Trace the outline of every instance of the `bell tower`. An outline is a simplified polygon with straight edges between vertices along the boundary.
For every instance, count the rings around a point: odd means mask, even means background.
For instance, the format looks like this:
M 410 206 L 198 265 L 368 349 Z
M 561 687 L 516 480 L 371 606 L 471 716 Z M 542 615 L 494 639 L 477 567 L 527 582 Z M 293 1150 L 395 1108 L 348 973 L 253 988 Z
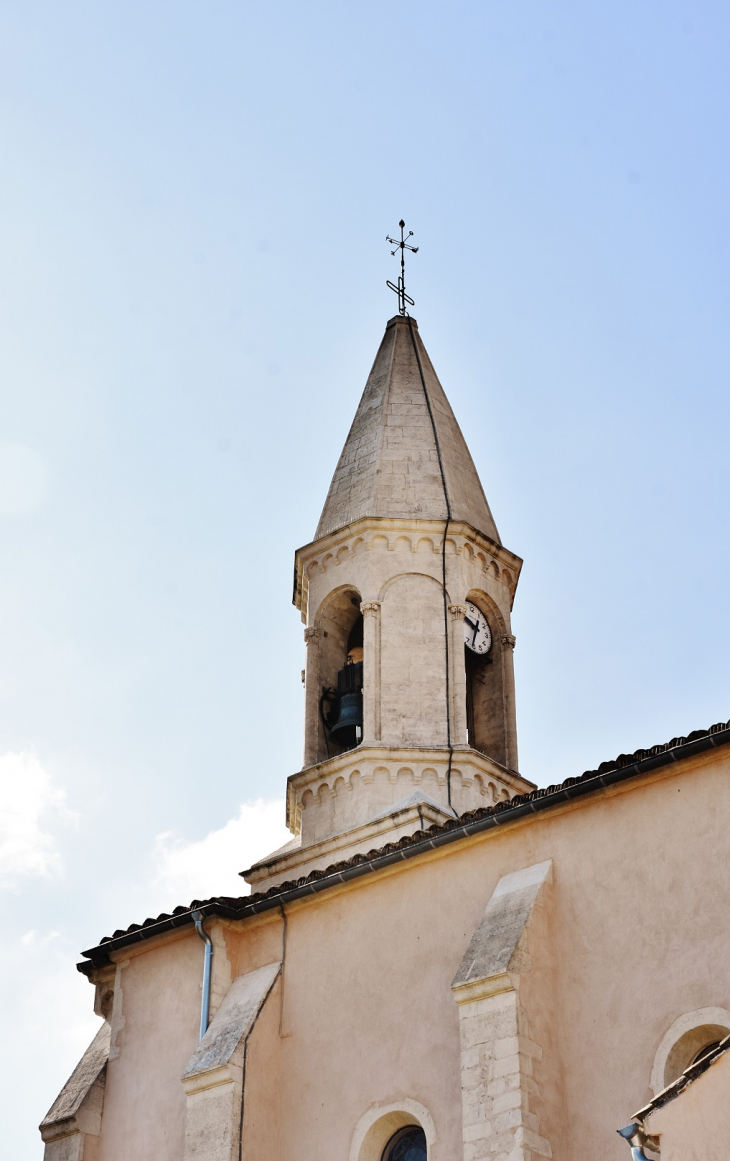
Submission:
M 389 321 L 333 477 L 313 542 L 296 551 L 294 599 L 306 628 L 304 768 L 288 779 L 287 822 L 295 837 L 291 842 L 245 874 L 257 891 L 383 845 L 413 831 L 534 788 L 518 774 L 511 610 L 522 561 L 503 546 L 465 441 L 412 318 L 400 314 Z

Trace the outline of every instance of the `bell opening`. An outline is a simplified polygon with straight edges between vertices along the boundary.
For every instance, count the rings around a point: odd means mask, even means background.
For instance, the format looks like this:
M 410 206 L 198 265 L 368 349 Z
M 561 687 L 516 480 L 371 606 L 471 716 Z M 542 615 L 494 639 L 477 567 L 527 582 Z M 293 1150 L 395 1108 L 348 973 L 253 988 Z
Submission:
M 360 609 L 361 596 L 355 590 L 343 589 L 334 593 L 326 603 L 318 620 L 319 636 L 319 677 L 320 681 L 318 755 L 316 760 L 321 761 L 354 748 L 361 743 L 363 735 L 364 622 Z

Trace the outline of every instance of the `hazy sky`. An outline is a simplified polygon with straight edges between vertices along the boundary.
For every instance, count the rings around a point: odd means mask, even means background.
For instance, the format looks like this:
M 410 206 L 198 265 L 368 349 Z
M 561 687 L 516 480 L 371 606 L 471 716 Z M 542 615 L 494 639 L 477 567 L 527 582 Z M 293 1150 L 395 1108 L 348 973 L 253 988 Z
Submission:
M 521 771 L 546 785 L 616 756 L 728 718 L 728 257 L 728 6 L 715 1 L 366 3 L 40 1 L 0 5 L 0 348 L 2 395 L 0 438 L 0 806 L 0 886 L 4 892 L 0 981 L 5 1007 L 2 1149 L 18 1161 L 42 1156 L 36 1126 L 93 1033 L 92 990 L 73 968 L 79 952 L 105 934 L 202 893 L 236 890 L 236 872 L 282 840 L 284 780 L 301 764 L 303 628 L 291 602 L 293 549 L 311 539 L 334 467 L 394 300 L 384 283 L 397 272 L 384 240 L 404 215 L 420 247 L 409 280 L 421 333 L 467 438 L 505 545 L 526 560 L 513 613 Z

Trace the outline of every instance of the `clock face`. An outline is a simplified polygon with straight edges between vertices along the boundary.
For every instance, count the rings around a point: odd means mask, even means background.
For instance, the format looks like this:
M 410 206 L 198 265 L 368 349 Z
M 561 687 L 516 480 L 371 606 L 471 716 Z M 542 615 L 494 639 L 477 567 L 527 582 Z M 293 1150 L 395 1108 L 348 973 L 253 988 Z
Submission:
M 465 645 L 475 653 L 483 655 L 489 651 L 492 641 L 492 635 L 486 618 L 479 608 L 471 602 L 466 602 L 466 614 L 464 620 L 464 635 Z

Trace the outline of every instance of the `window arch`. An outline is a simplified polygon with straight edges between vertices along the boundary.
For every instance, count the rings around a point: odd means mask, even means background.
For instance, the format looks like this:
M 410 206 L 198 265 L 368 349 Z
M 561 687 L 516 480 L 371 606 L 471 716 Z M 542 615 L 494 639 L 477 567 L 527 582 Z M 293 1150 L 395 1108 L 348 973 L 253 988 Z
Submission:
M 316 677 L 317 691 L 315 704 L 308 707 L 309 715 L 305 728 L 317 742 L 312 748 L 314 760 L 319 762 L 351 748 L 361 740 L 357 725 L 353 724 L 351 729 L 332 733 L 332 727 L 337 725 L 343 694 L 351 694 L 350 701 L 358 704 L 350 707 L 352 716 L 362 721 L 363 620 L 360 608 L 361 595 L 354 587 L 347 585 L 335 590 L 322 602 L 316 618 L 316 646 L 317 652 Z M 313 720 L 312 709 L 317 713 Z
M 425 1133 L 420 1125 L 410 1125 L 398 1130 L 389 1141 L 382 1156 L 382 1161 L 427 1161 L 427 1145 Z
M 418 1161 L 430 1156 L 437 1143 L 437 1136 L 433 1118 L 425 1107 L 411 1098 L 402 1098 L 396 1104 L 374 1104 L 363 1113 L 354 1130 L 347 1161 L 383 1161 L 384 1156 L 389 1157 L 388 1150 L 397 1143 L 399 1135 L 406 1131 L 422 1130 L 425 1150 Z M 417 1161 L 406 1154 L 400 1161 Z
M 655 1055 L 650 1084 L 655 1095 L 678 1078 L 682 1072 L 713 1046 L 730 1033 L 730 1011 L 717 1007 L 709 1007 L 682 1014 L 671 1026 L 663 1038 Z

